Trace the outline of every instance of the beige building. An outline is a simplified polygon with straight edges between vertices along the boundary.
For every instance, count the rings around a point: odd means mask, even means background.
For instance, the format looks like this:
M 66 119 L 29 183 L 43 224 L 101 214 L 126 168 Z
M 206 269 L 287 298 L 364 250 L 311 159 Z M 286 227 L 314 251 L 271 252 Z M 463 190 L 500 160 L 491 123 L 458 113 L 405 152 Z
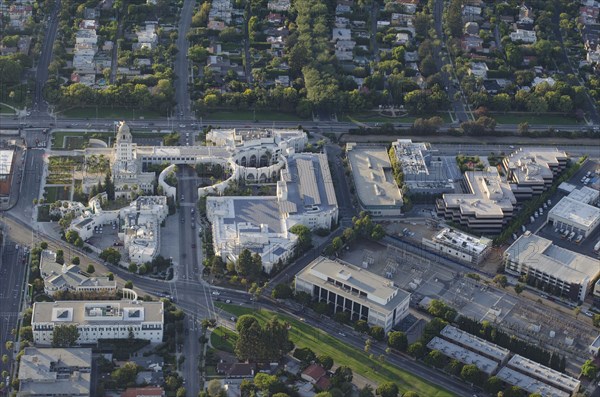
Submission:
M 469 171 L 464 174 L 464 184 L 469 193 L 461 194 L 444 194 L 442 199 L 437 200 L 436 207 L 439 216 L 467 227 L 475 232 L 497 234 L 509 221 L 513 214 L 516 199 L 508 183 L 504 182 L 495 168 L 490 167 L 485 171 Z
M 372 217 L 381 217 L 398 216 L 402 214 L 403 199 L 402 193 L 394 179 L 391 164 L 386 147 L 379 145 L 374 146 L 364 145 L 357 145 L 355 142 L 346 144 L 347 156 L 351 169 L 357 196 L 361 210 L 367 211 Z

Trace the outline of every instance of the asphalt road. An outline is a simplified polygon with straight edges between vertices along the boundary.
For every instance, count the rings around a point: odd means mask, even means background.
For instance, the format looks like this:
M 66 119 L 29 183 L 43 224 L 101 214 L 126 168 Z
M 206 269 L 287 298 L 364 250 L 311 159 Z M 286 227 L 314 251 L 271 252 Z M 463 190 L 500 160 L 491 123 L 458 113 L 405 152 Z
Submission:
M 176 90 L 177 112 L 181 119 L 187 119 L 190 115 L 190 100 L 188 87 L 189 77 L 189 70 L 190 64 L 187 57 L 189 45 L 187 38 L 188 31 L 191 25 L 192 13 L 195 2 L 194 0 L 184 0 L 183 6 L 181 10 L 178 28 L 178 35 L 176 44 L 178 49 L 175 61 L 174 69 L 177 76 L 176 85 Z
M 39 112 L 41 114 L 45 114 L 47 110 L 47 104 L 43 99 L 43 89 L 48 77 L 48 68 L 51 61 L 54 42 L 56 38 L 58 23 L 58 16 L 61 6 L 61 0 L 56 0 L 55 5 L 49 17 L 48 21 L 47 30 L 42 47 L 42 51 L 37 66 L 35 82 L 34 105 L 31 113 Z

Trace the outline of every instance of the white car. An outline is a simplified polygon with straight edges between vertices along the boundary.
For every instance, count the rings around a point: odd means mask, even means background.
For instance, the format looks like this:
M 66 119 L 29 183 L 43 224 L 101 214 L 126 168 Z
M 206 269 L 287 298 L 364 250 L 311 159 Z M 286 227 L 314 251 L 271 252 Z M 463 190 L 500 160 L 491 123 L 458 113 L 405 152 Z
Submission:
M 213 290 L 212 295 L 219 296 L 220 294 L 220 292 L 216 291 L 214 291 Z

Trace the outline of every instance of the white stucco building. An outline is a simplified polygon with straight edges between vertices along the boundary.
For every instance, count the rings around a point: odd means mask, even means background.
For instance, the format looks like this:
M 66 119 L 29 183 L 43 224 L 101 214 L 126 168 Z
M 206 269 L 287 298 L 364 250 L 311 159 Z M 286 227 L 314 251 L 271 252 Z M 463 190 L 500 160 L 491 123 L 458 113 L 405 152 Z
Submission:
M 284 159 L 285 167 L 281 172 L 281 177 L 277 184 L 277 196 L 257 197 L 240 197 L 212 196 L 207 198 L 207 215 L 213 229 L 213 244 L 215 253 L 227 261 L 236 261 L 240 252 L 245 248 L 261 255 L 264 271 L 270 272 L 274 264 L 280 261 L 285 262 L 292 254 L 298 237 L 288 231 L 296 224 L 301 224 L 313 229 L 323 228 L 330 229 L 338 218 L 338 207 L 326 155 L 322 154 L 296 153 Z
M 104 293 L 112 293 L 116 292 L 116 281 L 112 281 L 107 277 L 102 276 L 98 277 L 89 277 L 81 272 L 80 268 L 74 265 L 60 264 L 56 262 L 56 253 L 49 250 L 44 250 L 41 254 L 40 265 L 39 267 L 41 276 L 44 281 L 44 292 L 50 296 L 57 292 L 62 291 L 87 292 Z
M 383 327 L 387 333 L 408 314 L 410 293 L 396 287 L 392 281 L 363 269 L 340 260 L 333 260 L 323 257 L 319 257 L 312 262 L 297 274 L 295 278 L 295 290 L 308 293 L 316 300 L 328 303 L 332 308 L 334 313 L 343 312 L 349 313 L 351 320 L 356 321 L 360 319 L 366 320 L 369 324 Z
M 77 341 L 78 345 L 95 344 L 100 339 L 128 339 L 131 334 L 135 338 L 148 340 L 153 343 L 162 342 L 164 325 L 164 307 L 163 302 L 149 302 L 125 299 L 120 301 L 73 301 L 35 302 L 33 306 L 32 324 L 34 343 L 39 346 L 46 346 L 51 345 L 54 328 L 63 325 L 76 325 L 79 331 L 79 337 Z

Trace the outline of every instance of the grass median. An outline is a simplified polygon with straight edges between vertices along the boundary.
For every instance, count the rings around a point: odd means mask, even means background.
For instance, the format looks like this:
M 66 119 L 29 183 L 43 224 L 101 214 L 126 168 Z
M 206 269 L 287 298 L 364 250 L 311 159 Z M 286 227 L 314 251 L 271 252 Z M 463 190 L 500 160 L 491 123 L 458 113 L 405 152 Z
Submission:
M 411 390 L 417 392 L 420 396 L 437 397 L 454 396 L 450 392 L 435 385 L 430 384 L 426 381 L 410 373 L 404 371 L 387 362 L 381 362 L 376 358 L 372 358 L 367 354 L 339 340 L 320 330 L 286 315 L 276 313 L 266 310 L 258 310 L 232 305 L 217 303 L 218 307 L 238 317 L 247 314 L 254 315 L 262 324 L 274 316 L 288 322 L 292 327 L 289 333 L 290 338 L 296 347 L 308 347 L 316 353 L 331 356 L 336 364 L 349 366 L 356 373 L 379 384 L 388 381 L 396 382 L 402 393 Z

